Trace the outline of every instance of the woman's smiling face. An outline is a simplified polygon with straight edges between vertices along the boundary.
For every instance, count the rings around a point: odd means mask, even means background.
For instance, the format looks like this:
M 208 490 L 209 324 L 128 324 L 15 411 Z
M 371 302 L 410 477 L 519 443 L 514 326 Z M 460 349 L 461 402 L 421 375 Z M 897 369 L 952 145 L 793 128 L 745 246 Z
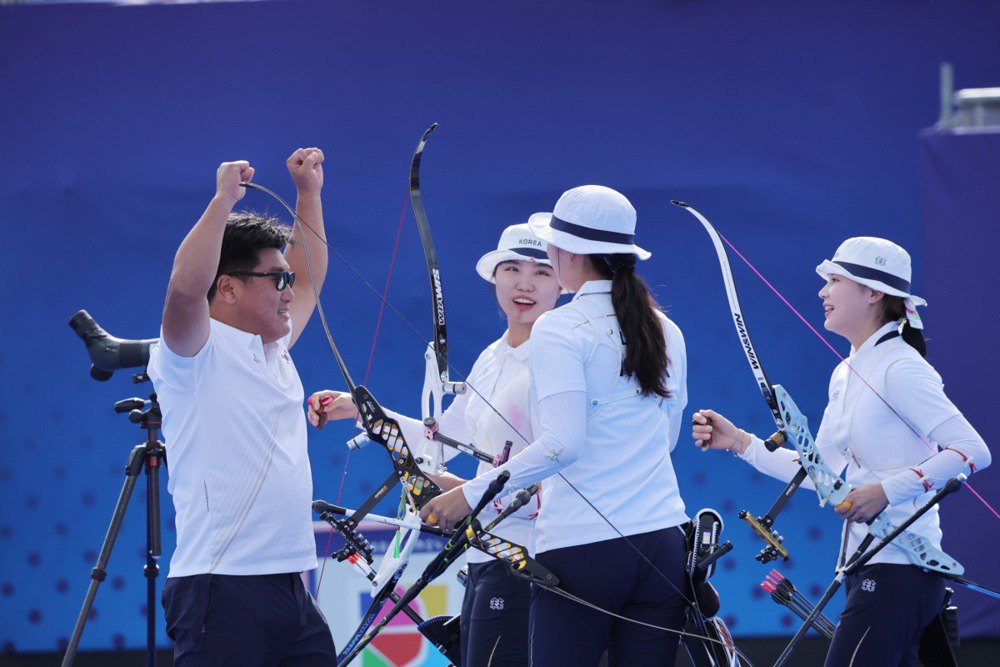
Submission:
M 825 320 L 824 325 L 827 330 L 849 338 L 858 332 L 872 327 L 877 314 L 879 300 L 881 293 L 840 275 L 830 274 L 826 283 L 818 294 L 823 302 Z
M 494 271 L 497 301 L 506 315 L 509 323 L 531 324 L 542 314 L 552 309 L 555 305 L 561 290 L 553 269 L 548 265 L 526 260 L 513 260 L 500 263 Z

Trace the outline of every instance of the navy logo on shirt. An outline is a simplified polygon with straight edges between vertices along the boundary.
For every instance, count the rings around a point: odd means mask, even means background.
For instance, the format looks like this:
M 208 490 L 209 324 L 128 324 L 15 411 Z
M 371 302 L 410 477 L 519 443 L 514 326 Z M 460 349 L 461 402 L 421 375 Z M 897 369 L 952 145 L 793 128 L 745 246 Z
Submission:
M 491 610 L 497 610 L 499 611 L 504 609 L 504 602 L 503 598 L 495 597 L 490 599 L 489 604 Z
M 872 579 L 864 579 L 861 584 L 861 590 L 868 592 L 875 592 L 876 588 L 876 582 Z

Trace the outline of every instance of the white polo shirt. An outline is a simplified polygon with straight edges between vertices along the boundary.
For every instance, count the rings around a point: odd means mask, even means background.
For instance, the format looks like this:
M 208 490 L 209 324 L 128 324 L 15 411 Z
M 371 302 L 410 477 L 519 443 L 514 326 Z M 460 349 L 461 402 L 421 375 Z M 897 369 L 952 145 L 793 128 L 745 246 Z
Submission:
M 168 488 L 176 510 L 177 546 L 170 563 L 169 578 L 208 573 L 248 575 L 300 572 L 317 567 L 311 519 L 312 481 L 308 457 L 303 388 L 286 346 L 291 336 L 264 346 L 260 337 L 212 319 L 208 341 L 195 357 L 176 356 L 162 340 L 151 348 L 148 370 L 161 404 L 169 470 Z
M 474 444 L 478 448 L 492 455 L 501 454 L 507 441 L 512 443 L 510 457 L 518 454 L 533 438 L 530 412 L 528 363 L 530 340 L 511 348 L 506 333 L 481 353 L 465 381 L 471 388 L 456 397 L 442 416 L 439 425 L 440 432 L 453 439 Z M 533 528 L 541 500 L 537 497 L 498 525 L 493 534 L 521 545 L 533 553 Z M 394 413 L 390 414 L 399 421 L 408 443 L 419 443 L 423 433 L 423 422 Z M 504 510 L 510 496 L 496 499 L 479 517 L 484 526 Z M 494 558 L 474 549 L 467 551 L 467 560 L 472 563 L 490 561 Z M 488 472 L 494 467 L 487 462 L 480 462 L 476 474 Z M 459 452 L 446 446 L 444 452 L 446 460 L 453 458 Z
M 462 487 L 466 500 L 474 506 L 492 479 L 503 469 L 512 473 L 507 488 L 518 489 L 542 479 L 542 506 L 535 526 L 535 548 L 538 552 L 618 538 L 620 532 L 627 536 L 678 526 L 687 520 L 670 455 L 678 439 L 687 400 L 685 342 L 677 325 L 660 313 L 669 359 L 667 387 L 672 397 L 642 396 L 634 378 L 620 376 L 623 353 L 621 332 L 611 301 L 611 280 L 586 282 L 568 304 L 542 315 L 534 325 L 531 338 L 530 368 L 535 440 L 520 454 L 501 467 L 477 477 Z

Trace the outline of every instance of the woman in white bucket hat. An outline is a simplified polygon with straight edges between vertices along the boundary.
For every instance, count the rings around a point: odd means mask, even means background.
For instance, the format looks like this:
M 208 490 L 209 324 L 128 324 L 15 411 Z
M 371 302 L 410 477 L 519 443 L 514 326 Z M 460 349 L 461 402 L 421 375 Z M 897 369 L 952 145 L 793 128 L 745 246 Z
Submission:
M 867 532 L 865 523 L 881 512 L 898 526 L 948 480 L 960 473 L 970 474 L 989 466 L 992 457 L 984 441 L 944 393 L 941 378 L 926 360 L 922 324 L 916 309 L 927 302 L 911 293 L 911 258 L 901 246 L 881 238 L 857 237 L 844 241 L 831 259 L 821 263 L 816 270 L 826 282 L 818 294 L 823 303 L 826 328 L 851 342 L 851 353 L 834 371 L 829 387 L 829 400 L 815 442 L 827 464 L 835 471 L 846 469 L 846 480 L 856 487 L 837 510 L 846 520 L 839 562 L 852 555 Z M 828 667 L 859 665 L 918 665 L 918 647 L 924 629 L 940 612 L 945 596 L 943 579 L 912 565 L 903 550 L 891 544 L 846 581 L 847 601 L 825 662 Z M 768 452 L 760 439 L 739 429 L 715 411 L 697 411 L 692 435 L 698 445 L 731 450 L 760 471 L 787 482 L 797 473 L 796 453 L 789 448 Z M 942 535 L 936 506 L 908 529 L 940 548 Z
M 582 186 L 563 193 L 552 213 L 536 214 L 529 221 L 530 228 L 548 244 L 548 254 L 562 288 L 576 293 L 572 301 L 540 317 L 533 328 L 530 361 L 535 441 L 509 462 L 431 501 L 424 509 L 451 526 L 465 516 L 493 478 L 503 469 L 512 474 L 506 488 L 515 489 L 544 479 L 542 509 L 535 526 L 535 557 L 559 578 L 561 588 L 626 621 L 536 587 L 531 600 L 531 656 L 533 665 L 596 665 L 606 650 L 612 665 L 673 665 L 678 635 L 633 623 L 681 629 L 687 604 L 683 595 L 686 548 L 682 526 L 687 520 L 670 455 L 680 433 L 682 413 L 687 401 L 685 343 L 679 328 L 662 313 L 635 271 L 636 261 L 651 255 L 634 243 L 636 212 L 624 195 L 603 186 Z
M 496 299 L 507 320 L 507 331 L 480 354 L 466 381 L 474 390 L 456 396 L 439 421 L 439 431 L 452 439 L 471 443 L 491 455 L 504 455 L 505 443 L 512 443 L 507 455 L 518 454 L 532 437 L 528 382 L 529 339 L 535 320 L 555 306 L 561 290 L 546 252 L 546 244 L 523 223 L 506 227 L 495 250 L 485 253 L 476 264 L 476 273 L 495 286 Z M 528 651 L 530 584 L 514 576 L 506 563 L 475 550 L 467 551 L 468 570 L 460 623 L 462 665 L 525 665 L 529 662 Z M 320 428 L 327 418 L 357 418 L 357 410 L 347 392 L 320 391 L 309 398 L 309 420 Z M 531 548 L 534 521 L 540 506 L 537 498 L 510 516 L 493 531 L 496 535 Z M 399 422 L 408 443 L 419 443 L 423 437 L 423 422 L 386 410 Z M 443 489 L 451 489 L 465 482 L 454 475 L 432 476 Z M 478 472 L 486 472 L 495 466 L 480 461 Z M 494 503 L 496 513 L 501 512 L 507 503 L 499 500 Z M 448 448 L 446 460 L 458 452 Z

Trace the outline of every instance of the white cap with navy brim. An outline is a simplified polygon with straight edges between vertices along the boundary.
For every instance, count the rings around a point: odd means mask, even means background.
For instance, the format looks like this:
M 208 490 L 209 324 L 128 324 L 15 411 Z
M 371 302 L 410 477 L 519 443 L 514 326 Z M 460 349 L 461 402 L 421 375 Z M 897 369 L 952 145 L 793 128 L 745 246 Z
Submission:
M 557 202 L 552 213 L 536 213 L 529 218 L 528 225 L 537 236 L 548 243 L 563 250 L 577 254 L 634 254 L 639 260 L 647 260 L 652 254 L 633 243 L 637 216 L 634 208 L 624 195 L 608 187 L 596 185 L 584 185 L 564 192 Z
M 528 223 L 521 223 L 507 227 L 502 234 L 496 250 L 488 252 L 479 259 L 476 265 L 476 271 L 483 278 L 491 283 L 495 283 L 494 274 L 497 266 L 501 263 L 507 261 L 528 261 L 551 266 L 546 249 L 546 243 L 531 232 Z
M 910 255 L 902 247 L 888 240 L 874 237 L 854 237 L 846 240 L 838 248 L 831 260 L 825 260 L 815 268 L 817 273 L 826 280 L 832 275 L 839 275 L 883 293 L 903 298 L 906 307 L 907 319 L 913 328 L 922 329 L 923 325 L 916 308 L 927 305 L 927 301 L 910 293 L 912 272 Z

